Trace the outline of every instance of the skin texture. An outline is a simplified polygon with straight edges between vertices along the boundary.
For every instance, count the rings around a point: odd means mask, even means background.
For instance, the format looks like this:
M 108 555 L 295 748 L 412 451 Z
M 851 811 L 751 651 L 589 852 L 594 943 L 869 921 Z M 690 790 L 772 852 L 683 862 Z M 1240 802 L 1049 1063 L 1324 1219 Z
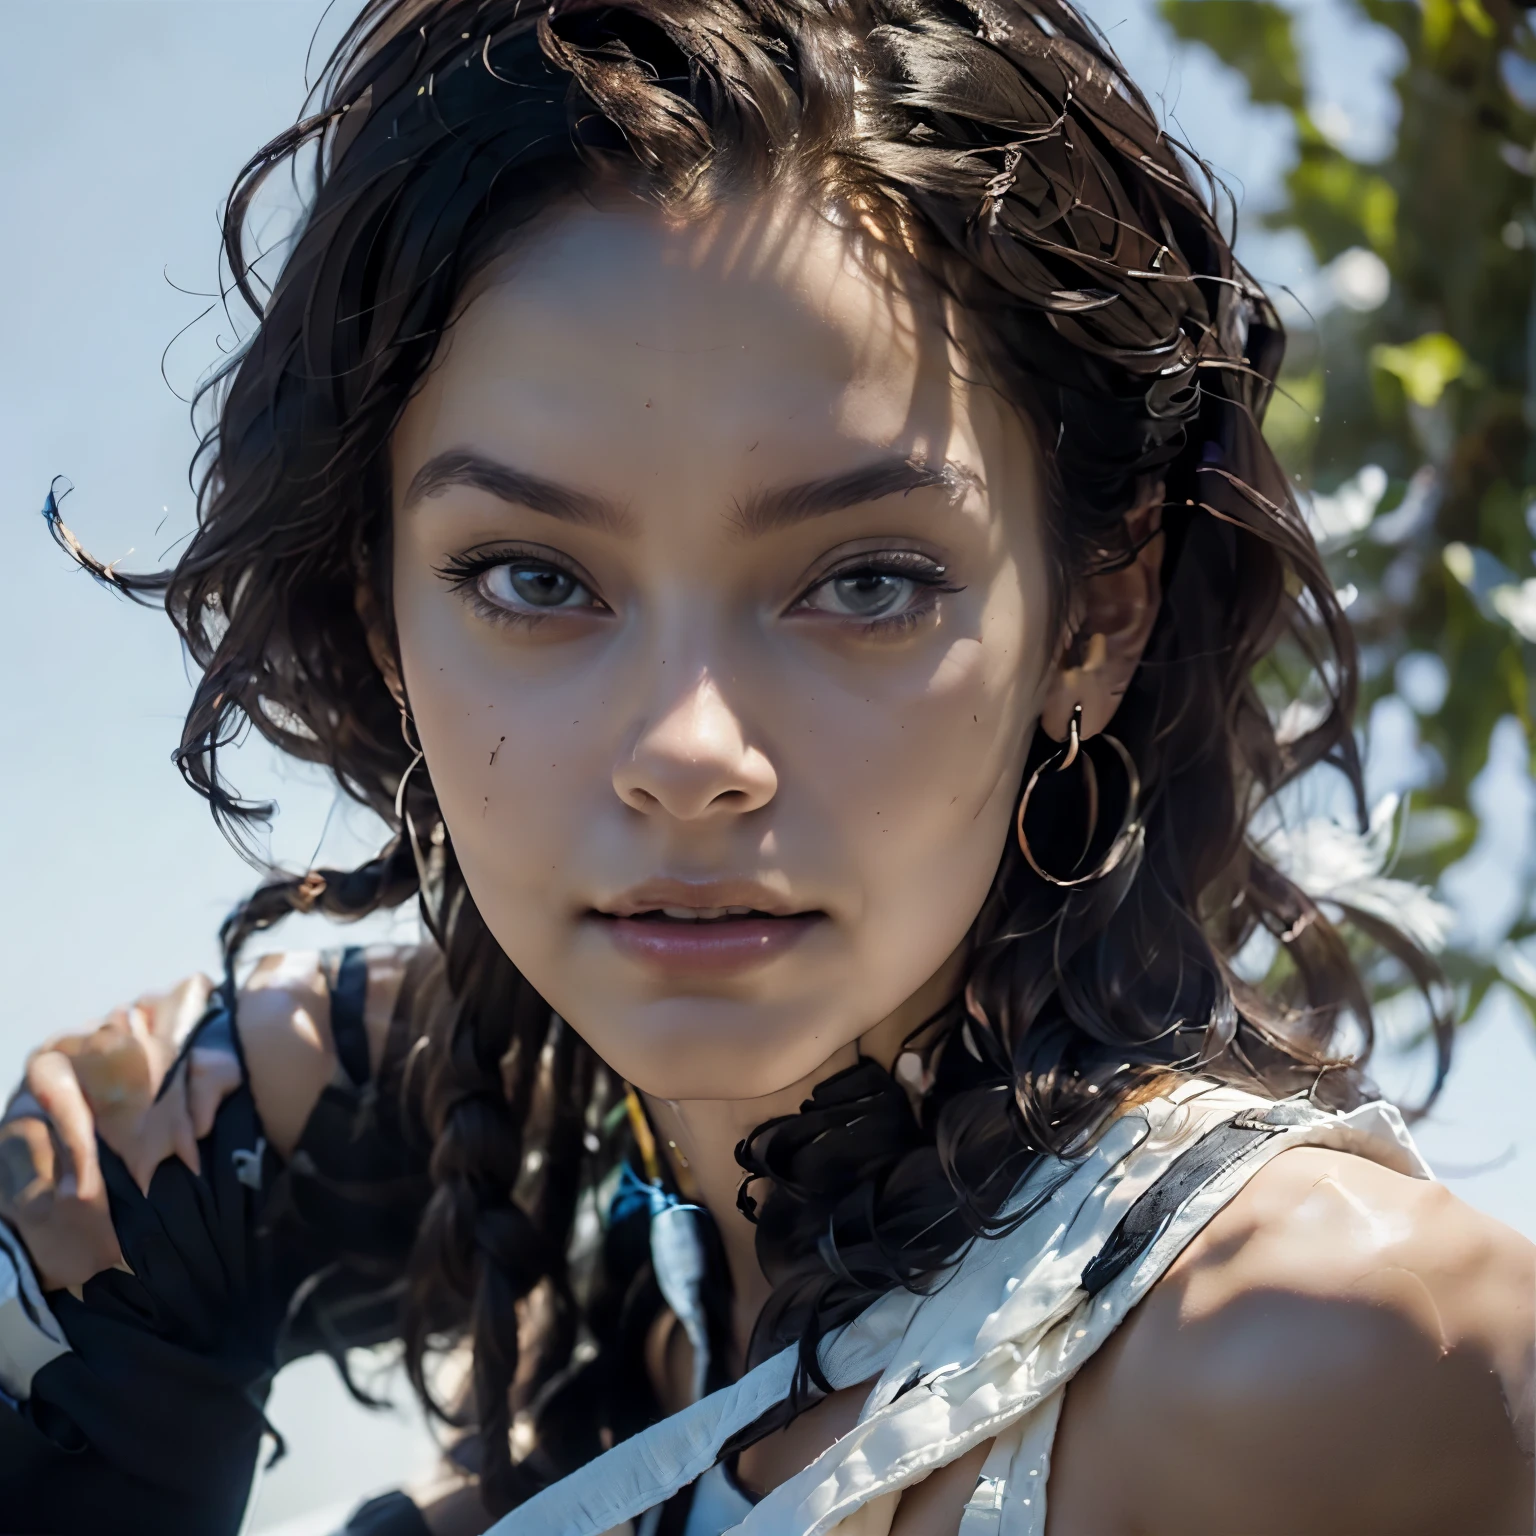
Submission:
M 1264 1167 L 1206 1228 L 1068 1389 L 1052 1465 L 1047 1536 L 1229 1536 L 1234 1530 L 1323 1536 L 1488 1536 L 1532 1530 L 1532 1349 L 1536 1270 L 1530 1243 L 1434 1186 L 1347 1155 L 1300 1147 Z M 240 1000 L 241 1032 L 257 1104 L 269 1124 L 301 1125 L 338 1066 L 314 955 L 274 957 Z M 747 1486 L 766 1490 L 801 1468 L 853 1423 L 863 1394 L 857 1387 L 835 1395 L 740 1458 Z M 977 1451 L 904 1494 L 891 1536 L 953 1536 L 985 1451 Z M 476 1532 L 483 1524 L 475 1494 L 447 1483 L 417 1490 L 436 1536 Z M 663 1316 L 649 1355 L 663 1401 L 681 1407 L 690 1373 L 686 1338 Z M 369 1035 L 378 1054 L 402 958 L 387 951 L 370 953 Z M 76 1062 L 104 1049 L 99 1030 L 79 1035 Z
M 11 1101 L 0 1129 L 0 1214 L 24 1237 L 44 1288 L 77 1288 L 94 1273 L 123 1263 L 107 1214 L 107 1199 L 96 1150 L 96 1134 L 124 1159 L 132 1176 L 146 1191 L 155 1168 L 168 1156 L 177 1155 L 195 1172 L 199 1166 L 197 1142 L 211 1127 L 218 1103 L 238 1082 L 238 1074 L 220 1054 L 197 1049 L 190 1051 L 176 1091 L 156 1100 L 157 1091 L 187 1032 L 202 1014 L 213 984 L 198 974 L 160 994 L 149 994 L 107 1016 L 94 1030 L 49 1041 L 29 1057 L 24 1086 Z
M 614 1068 L 648 1095 L 661 1128 L 721 1222 L 735 1283 L 742 1344 L 765 1294 L 748 1225 L 735 1209 L 736 1142 L 863 1051 L 885 1061 L 955 986 L 966 935 L 998 866 L 1036 720 L 1062 735 L 1075 703 L 1088 734 L 1103 728 L 1140 655 L 1157 608 L 1155 540 L 1129 569 L 1084 585 L 1066 618 L 1091 636 L 1091 669 L 1059 666 L 1071 629 L 1051 607 L 1035 456 L 1026 423 L 991 390 L 968 382 L 927 289 L 820 217 L 756 203 L 682 228 L 624 201 L 563 209 L 478 286 L 394 436 L 394 611 L 403 691 L 465 876 L 490 930 L 532 982 Z M 792 947 L 730 974 L 647 964 L 622 951 L 601 914 L 646 906 L 659 879 L 669 904 L 815 914 Z M 886 463 L 942 470 L 944 483 L 848 501 L 818 516 L 784 515 L 785 488 Z M 948 590 L 891 575 L 900 596 L 877 624 L 842 610 L 833 577 L 920 570 Z M 497 591 L 519 562 L 571 584 L 570 602 L 540 612 Z M 444 579 L 486 552 L 506 562 L 495 577 Z M 463 484 L 441 468 L 473 458 L 501 469 Z M 506 470 L 559 489 L 537 497 L 505 488 Z
M 537 988 L 647 1100 L 670 1157 L 718 1219 L 733 1277 L 740 1348 L 766 1292 L 735 1197 L 739 1137 L 863 1053 L 882 1061 L 959 985 L 966 937 L 1004 848 L 1032 731 L 1062 737 L 1075 704 L 1087 735 L 1105 728 L 1145 643 L 1159 600 L 1157 539 L 1126 570 L 1078 584 L 1062 614 L 1051 602 L 1031 433 L 991 390 L 966 382 L 934 301 L 842 230 L 785 206 L 744 205 L 683 228 L 617 199 L 562 209 L 480 281 L 394 437 L 393 635 L 379 622 L 374 654 L 413 721 L 473 897 L 495 936 Z M 1530 1246 L 1436 1190 L 1343 1156 L 1289 1152 L 1237 1196 L 1069 1391 L 1051 1490 L 1050 1534 L 1275 1531 L 1529 1531 Z M 265 961 L 238 1010 L 253 1091 L 275 1147 L 290 1150 L 336 1061 L 314 956 Z M 733 905 L 804 916 L 787 944 L 776 927 L 753 962 L 710 966 L 639 952 L 616 925 L 661 904 L 687 913 Z M 850 1388 L 742 1455 L 743 1481 L 764 1490 L 799 1470 L 850 1424 L 863 1394 Z M 773 490 L 886 462 L 944 470 L 938 484 L 858 496 L 818 516 Z M 951 1536 L 984 1450 L 902 1496 L 894 1536 Z M 114 1043 L 95 1039 L 36 1057 L 31 1076 L 88 1140 L 94 1061 Z M 686 1341 L 663 1320 L 651 1344 L 662 1393 L 687 1379 Z M 69 1209 L 97 1246 L 70 1262 L 99 1265 L 105 1213 L 54 1184 L 54 1226 Z M 846 606 L 860 583 L 888 606 L 882 627 Z M 431 1516 L 435 1531 L 473 1530 L 450 1496 Z M 1155 512 L 1140 511 L 1132 533 L 1155 532 Z
M 835 234 L 813 219 L 749 236 L 734 225 L 669 232 L 654 215 L 573 208 L 483 287 L 395 433 L 395 612 L 406 694 L 459 858 L 488 926 L 531 981 L 621 1074 L 660 1100 L 760 1098 L 801 1080 L 904 1003 L 962 944 L 1000 855 L 1053 648 L 1029 439 L 986 392 L 960 393 L 941 341 L 894 289 L 869 282 Z M 825 914 L 788 954 L 731 977 L 660 973 L 625 956 L 590 917 L 653 879 L 756 882 L 789 910 Z M 759 534 L 746 508 L 765 489 L 913 456 L 953 463 L 970 484 L 909 491 Z M 594 601 L 544 613 L 487 614 L 436 573 L 457 555 L 498 545 L 529 549 L 582 575 Z M 818 580 L 843 561 L 892 553 L 918 556 L 960 590 L 937 594 L 894 633 L 804 605 Z M 449 485 L 408 505 L 411 482 L 437 456 L 468 451 L 608 502 L 613 526 L 576 525 L 469 486 Z
M 1443 1186 L 1405 1177 L 1364 1160 L 1317 1148 L 1296 1148 L 1272 1160 L 1197 1238 L 1070 1387 L 1050 1477 L 1049 1535 L 1228 1536 L 1232 1531 L 1319 1536 L 1440 1536 L 1532 1530 L 1532 1350 L 1536 1255 L 1524 1238 L 1457 1201 Z

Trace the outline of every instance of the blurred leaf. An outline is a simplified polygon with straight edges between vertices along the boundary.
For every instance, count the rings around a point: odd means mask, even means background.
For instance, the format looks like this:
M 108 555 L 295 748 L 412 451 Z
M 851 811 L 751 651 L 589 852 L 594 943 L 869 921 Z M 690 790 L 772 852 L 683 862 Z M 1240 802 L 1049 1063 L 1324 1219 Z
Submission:
M 1286 179 L 1290 200 L 1284 208 L 1270 212 L 1263 220 L 1268 227 L 1301 227 L 1320 262 L 1330 261 L 1352 246 L 1365 244 L 1385 258 L 1390 256 L 1395 245 L 1399 197 L 1389 181 L 1349 159 L 1304 121 L 1300 158 Z
M 1161 0 L 1160 12 L 1180 38 L 1205 45 L 1222 61 L 1243 75 L 1253 102 L 1283 106 L 1299 111 L 1305 107 L 1305 90 L 1299 53 L 1294 40 L 1290 12 L 1272 0 Z
M 1479 0 L 1423 0 L 1423 39 L 1426 51 L 1437 54 L 1451 39 L 1458 17 L 1481 38 L 1493 38 L 1498 27 Z
M 1371 349 L 1372 366 L 1396 376 L 1410 400 L 1426 409 L 1436 405 L 1447 386 L 1465 374 L 1468 361 L 1465 351 L 1454 338 L 1442 332 L 1431 332 L 1403 345 L 1378 344 Z
M 1536 577 L 1519 584 L 1501 584 L 1490 593 L 1490 600 L 1494 608 L 1522 638 L 1536 643 Z
M 1292 324 L 1287 369 L 1264 428 L 1321 536 L 1334 585 L 1359 593 L 1349 611 L 1361 642 L 1363 712 L 1405 685 L 1408 716 L 1418 736 L 1415 790 L 1398 845 L 1395 876 L 1435 886 L 1449 867 L 1503 830 L 1483 822 L 1471 794 L 1501 719 L 1519 719 L 1536 766 L 1536 452 L 1536 312 L 1536 155 L 1536 71 L 1514 65 L 1536 57 L 1529 13 L 1507 0 L 1347 0 L 1363 24 L 1389 30 L 1401 61 L 1391 82 L 1399 110 L 1396 140 L 1380 160 L 1365 161 L 1323 134 L 1308 108 L 1307 68 L 1290 10 L 1266 0 L 1163 0 L 1161 12 L 1180 39 L 1206 49 L 1239 73 L 1255 103 L 1290 114 L 1294 138 L 1280 203 L 1262 214 L 1265 227 L 1297 230 L 1322 265 L 1359 246 L 1386 267 L 1367 292 L 1341 267 L 1324 274 L 1315 323 Z M 1465 1010 L 1475 1009 L 1493 986 L 1505 987 L 1536 1017 L 1536 951 L 1520 951 L 1533 974 L 1494 959 L 1454 932 L 1441 958 Z M 1296 657 L 1276 656 L 1258 681 L 1274 719 L 1300 722 L 1307 708 L 1306 667 Z M 1536 870 L 1525 868 L 1522 918 L 1509 934 L 1511 943 L 1536 929 Z M 1404 977 L 1373 961 L 1372 979 L 1385 998 Z M 1367 520 L 1361 494 L 1382 489 Z

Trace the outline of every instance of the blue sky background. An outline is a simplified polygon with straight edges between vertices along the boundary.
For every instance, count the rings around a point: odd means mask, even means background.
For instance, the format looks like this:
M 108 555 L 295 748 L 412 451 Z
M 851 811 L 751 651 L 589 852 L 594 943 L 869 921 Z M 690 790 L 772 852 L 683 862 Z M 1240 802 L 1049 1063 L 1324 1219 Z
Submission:
M 0 0 L 0 347 L 0 556 L 7 572 L 0 608 L 0 866 L 0 946 L 8 988 L 0 1023 L 0 1085 L 15 1080 L 29 1045 L 215 960 L 214 935 L 222 914 L 253 881 L 169 763 L 189 689 L 178 643 L 163 617 L 124 605 L 75 572 L 47 538 L 37 510 L 55 473 L 75 482 L 67 515 L 94 551 L 133 564 L 156 564 L 192 524 L 186 468 L 194 440 L 182 400 L 231 335 L 219 314 L 197 321 L 216 280 L 216 209 L 240 163 L 299 110 L 310 36 L 336 37 L 351 0 L 327 17 L 313 0 Z M 1536 1237 L 1529 1106 L 1536 1101 L 1536 1050 L 1515 1009 L 1496 1002 L 1468 1029 L 1448 1091 L 1419 1140 L 1461 1196 Z M 279 1382 L 271 1412 L 292 1450 L 262 1490 L 252 1526 L 293 1536 L 329 1528 L 313 1516 L 422 1470 L 431 1454 L 413 1413 L 368 1414 L 350 1404 L 323 1362 L 304 1362 Z M 1289 129 L 1281 115 L 1250 109 L 1238 84 L 1201 56 L 1174 53 L 1146 0 L 1086 0 L 1086 5 L 1179 134 L 1214 162 L 1236 192 L 1248 229 L 1289 158 Z M 1314 96 L 1354 149 L 1390 143 L 1395 44 L 1333 0 L 1299 4 Z M 293 865 L 358 857 L 378 841 L 364 814 L 338 805 L 322 780 L 258 744 L 240 754 L 236 782 L 282 805 L 271 851 Z M 1509 734 L 1481 789 L 1517 836 L 1488 838 L 1461 873 L 1468 923 L 1494 925 L 1516 861 L 1529 858 L 1530 796 Z M 1318 305 L 1326 300 L 1299 242 L 1247 229 L 1239 249 L 1259 276 Z M 1413 741 L 1388 715 L 1380 720 L 1371 776 L 1382 789 L 1412 777 Z M 322 929 L 288 925 L 282 943 L 326 942 Z M 1412 1066 L 1382 1062 L 1388 1087 L 1411 1081 Z

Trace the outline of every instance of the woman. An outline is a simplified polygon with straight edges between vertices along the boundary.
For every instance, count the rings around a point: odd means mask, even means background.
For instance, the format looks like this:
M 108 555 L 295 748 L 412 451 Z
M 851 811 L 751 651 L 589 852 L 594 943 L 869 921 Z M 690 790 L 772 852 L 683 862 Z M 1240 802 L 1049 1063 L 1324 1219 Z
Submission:
M 247 724 L 336 777 L 399 830 L 374 863 L 267 885 L 225 929 L 231 972 L 188 1037 L 197 989 L 37 1055 L 9 1126 L 13 1282 L 6 1505 L 35 1528 L 81 1529 L 107 1496 L 142 1529 L 233 1529 L 250 1478 L 271 1371 L 300 1350 L 401 1336 L 419 1389 L 455 1338 L 471 1352 L 460 1489 L 374 1505 L 354 1529 L 560 1531 L 975 1532 L 1530 1531 L 1532 1251 L 1436 1187 L 1343 1041 L 1370 1016 L 1355 949 L 1244 834 L 1252 814 L 1310 766 L 1331 763 L 1361 792 L 1350 724 L 1357 674 L 1346 621 L 1259 426 L 1283 336 L 1147 106 L 1098 37 L 1065 3 L 564 4 L 372 2 L 333 60 L 314 113 L 249 163 L 229 206 L 225 253 L 259 324 L 219 382 L 197 535 L 173 573 L 102 578 L 167 605 L 202 672 L 181 747 L 182 770 L 234 834 L 262 816 L 221 777 L 218 751 Z M 295 908 L 347 918 L 416 897 L 432 938 L 418 952 L 275 957 L 236 982 L 242 940 Z M 291 165 L 310 177 L 307 213 L 268 288 L 247 224 L 265 178 Z M 1390 926 L 1342 914 L 1429 984 L 1432 970 Z M 1262 927 L 1282 957 L 1260 980 L 1237 957 Z

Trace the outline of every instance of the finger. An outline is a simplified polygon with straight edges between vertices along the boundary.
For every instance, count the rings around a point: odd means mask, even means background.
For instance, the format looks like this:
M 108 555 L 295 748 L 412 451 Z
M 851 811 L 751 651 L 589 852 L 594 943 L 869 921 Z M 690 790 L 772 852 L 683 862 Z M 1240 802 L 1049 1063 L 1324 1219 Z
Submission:
M 124 1012 L 124 1019 L 127 1030 L 135 1039 L 146 1045 L 152 1040 L 152 1016 L 148 1008 L 142 1000 L 129 1006 Z
M 44 1113 L 27 1083 L 33 1064 L 40 1056 L 58 1049 L 60 1042 L 59 1037 L 54 1037 L 31 1051 L 26 1058 L 22 1080 L 7 1103 L 4 1119 L 33 1114 L 45 1118 Z
M 44 1120 L 30 1117 L 0 1123 L 0 1214 L 12 1220 L 27 1211 L 40 1211 L 53 1197 L 56 1171 L 53 1139 Z
M 166 997 L 166 1006 L 161 1012 L 167 1016 L 170 1029 L 169 1040 L 178 1047 L 207 1011 L 210 999 L 215 989 L 215 983 L 206 974 L 196 973 L 181 983 Z M 157 1015 L 157 1031 L 162 1027 Z
M 63 1171 L 49 1124 L 40 1118 L 29 1117 L 0 1123 L 0 1211 L 24 1240 L 44 1290 L 70 1289 L 75 1291 L 92 1276 L 110 1267 L 127 1269 L 112 1225 L 104 1184 L 93 1201 L 85 1203 L 57 1190 L 54 1175 Z
M 157 1012 L 158 998 L 146 997 L 137 1001 L 126 1010 L 127 1025 L 136 1049 L 144 1064 L 147 1097 L 152 1099 L 159 1094 L 166 1072 L 175 1061 L 176 1048 L 167 1037 L 167 1032 L 161 1029 Z
M 69 1037 L 59 1043 L 60 1054 L 67 1055 L 75 1077 L 98 1123 L 98 1129 L 109 1135 L 109 1123 L 118 1128 L 135 1123 L 153 1100 L 161 1076 L 159 1063 L 151 1058 L 157 1048 L 154 1043 L 133 1033 L 128 1024 L 110 1021 L 88 1036 Z
M 11 1220 L 27 1247 L 43 1290 L 71 1289 L 78 1297 L 80 1286 L 96 1274 L 113 1267 L 128 1270 L 111 1219 L 103 1185 L 99 1199 L 89 1203 L 55 1195 L 19 1210 Z
M 195 1174 L 200 1174 L 200 1158 L 189 1095 L 190 1062 L 178 1067 L 177 1080 L 169 1086 L 159 1102 L 171 1118 L 171 1141 L 177 1156 Z
M 195 1140 L 192 1136 L 190 1118 L 180 1083 L 169 1085 L 166 1093 L 139 1113 L 104 1115 L 99 1122 L 100 1137 L 120 1157 L 133 1181 L 147 1198 L 156 1170 L 174 1154 L 181 1154 L 185 1162 L 189 1148 L 195 1158 Z M 189 1163 L 195 1173 L 199 1170 L 197 1164 Z
M 184 980 L 168 990 L 140 998 L 135 1006 L 145 1013 L 148 1032 L 173 1054 L 179 1048 L 192 1028 L 206 1012 L 208 1001 L 214 989 L 214 983 L 204 974 L 198 973 Z
M 72 1167 L 56 1183 L 57 1191 L 88 1203 L 104 1193 L 96 1146 L 94 1117 L 68 1058 L 60 1052 L 48 1051 L 35 1055 L 28 1067 L 26 1084 L 46 1113 L 55 1133 L 62 1142 Z
M 66 1055 L 73 1059 L 82 1055 L 109 1051 L 120 1042 L 132 1038 L 133 1034 L 128 1011 L 118 1007 L 105 1016 L 95 1027 L 58 1036 L 44 1049 Z
M 238 1059 L 229 1051 L 211 1048 L 194 1047 L 188 1055 L 188 1099 L 195 1135 L 200 1140 L 212 1131 L 219 1105 L 241 1085 L 242 1077 Z

